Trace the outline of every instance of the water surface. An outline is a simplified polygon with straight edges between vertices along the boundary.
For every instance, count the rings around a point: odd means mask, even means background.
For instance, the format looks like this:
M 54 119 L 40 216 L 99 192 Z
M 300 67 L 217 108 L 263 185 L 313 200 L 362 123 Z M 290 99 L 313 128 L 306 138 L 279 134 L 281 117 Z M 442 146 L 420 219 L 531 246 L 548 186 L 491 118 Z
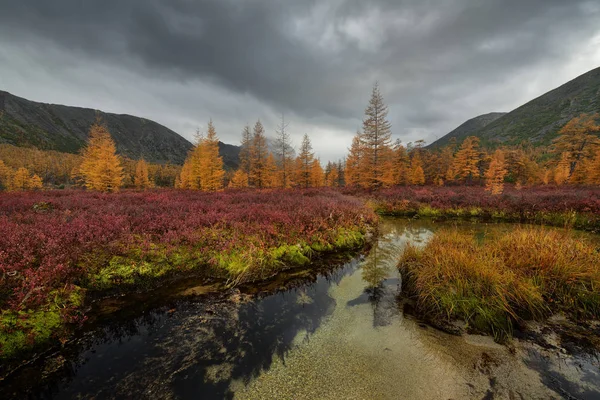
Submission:
M 210 399 L 215 398 L 264 399 L 386 399 L 539 398 L 600 398 L 599 363 L 593 356 L 565 356 L 529 342 L 516 340 L 509 346 L 498 345 L 488 336 L 453 336 L 434 329 L 402 312 L 401 278 L 396 268 L 397 259 L 408 243 L 424 245 L 440 225 L 432 222 L 385 219 L 381 225 L 379 238 L 369 253 L 319 275 L 298 271 L 285 290 L 272 290 L 281 283 L 245 288 L 218 296 L 202 294 L 203 289 L 189 282 L 189 287 L 164 288 L 149 298 L 134 300 L 125 310 L 111 309 L 110 317 L 96 322 L 79 338 L 53 356 L 24 369 L 3 383 L 4 397 L 34 397 L 63 399 L 88 398 Z M 499 230 L 510 229 L 511 225 L 491 225 L 460 223 L 460 229 L 472 230 L 482 235 Z

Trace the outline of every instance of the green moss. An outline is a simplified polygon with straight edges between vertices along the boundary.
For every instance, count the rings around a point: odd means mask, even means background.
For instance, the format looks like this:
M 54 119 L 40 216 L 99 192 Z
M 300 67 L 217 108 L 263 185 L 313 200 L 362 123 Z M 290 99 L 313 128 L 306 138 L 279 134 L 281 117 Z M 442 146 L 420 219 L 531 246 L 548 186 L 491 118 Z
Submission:
M 0 358 L 9 359 L 22 352 L 30 350 L 47 343 L 65 328 L 62 314 L 65 309 L 71 309 L 79 307 L 83 304 L 85 292 L 80 288 L 76 287 L 68 292 L 58 291 L 51 292 L 48 297 L 50 301 L 45 305 L 35 310 L 29 310 L 15 311 L 3 310 L 0 316 Z
M 428 205 L 425 205 L 420 207 L 418 211 L 418 215 L 423 217 L 434 218 L 441 216 L 442 212 L 440 209 L 437 209 L 432 207 Z

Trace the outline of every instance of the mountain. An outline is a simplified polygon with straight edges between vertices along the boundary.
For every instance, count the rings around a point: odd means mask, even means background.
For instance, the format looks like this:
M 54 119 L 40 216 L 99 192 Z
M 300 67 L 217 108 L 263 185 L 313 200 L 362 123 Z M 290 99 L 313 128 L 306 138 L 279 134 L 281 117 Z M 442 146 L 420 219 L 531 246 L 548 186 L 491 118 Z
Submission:
M 431 146 L 442 147 L 448 144 L 451 138 L 456 138 L 457 143 L 462 142 L 465 138 L 474 134 L 478 131 L 506 114 L 502 112 L 494 112 L 478 116 L 467 121 L 446 135 L 431 144 Z
M 502 144 L 512 145 L 524 142 L 528 142 L 538 145 L 549 145 L 563 125 L 571 119 L 583 113 L 600 113 L 600 68 L 596 68 L 498 118 L 488 124 L 469 133 L 481 138 L 482 143 L 493 147 Z M 445 144 L 454 131 L 432 143 L 432 148 Z
M 190 142 L 175 132 L 162 125 L 150 120 L 129 115 L 106 113 L 92 109 L 34 102 L 0 90 L 0 142 L 25 147 L 35 147 L 45 150 L 54 150 L 70 153 L 77 153 L 86 143 L 90 126 L 96 121 L 96 115 L 101 116 L 102 120 L 107 126 L 116 144 L 118 154 L 134 159 L 143 158 L 149 162 L 183 164 L 188 152 L 193 146 Z M 227 168 L 236 168 L 239 163 L 239 147 L 220 143 L 219 148 Z

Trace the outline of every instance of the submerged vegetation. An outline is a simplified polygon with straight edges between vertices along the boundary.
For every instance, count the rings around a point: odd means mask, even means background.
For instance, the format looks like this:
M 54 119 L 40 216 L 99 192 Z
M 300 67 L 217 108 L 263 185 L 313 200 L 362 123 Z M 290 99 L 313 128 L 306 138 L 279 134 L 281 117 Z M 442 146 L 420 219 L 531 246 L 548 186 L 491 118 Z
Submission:
M 514 325 L 529 319 L 542 319 L 556 312 L 562 312 L 573 318 L 597 318 L 600 314 L 600 254 L 595 246 L 587 240 L 574 236 L 570 231 L 524 227 L 518 227 L 513 230 L 481 239 L 472 233 L 467 233 L 454 229 L 444 229 L 437 232 L 432 240 L 424 247 L 409 246 L 400 259 L 399 267 L 403 273 L 403 290 L 416 299 L 417 307 L 428 319 L 441 325 L 451 323 L 454 319 L 464 320 L 472 330 L 491 333 L 499 340 L 511 335 Z
M 234 191 L 211 193 L 188 191 L 163 190 L 144 192 L 124 192 L 117 195 L 78 191 L 63 191 L 16 193 L 0 195 L 0 352 L 3 357 L 9 357 L 17 351 L 58 336 L 67 324 L 79 322 L 84 319 L 83 306 L 86 294 L 153 286 L 162 279 L 190 273 L 212 279 L 219 279 L 231 285 L 267 278 L 290 266 L 306 264 L 312 256 L 322 252 L 355 248 L 364 245 L 365 235 L 376 222 L 376 216 L 361 201 L 330 190 L 278 191 Z

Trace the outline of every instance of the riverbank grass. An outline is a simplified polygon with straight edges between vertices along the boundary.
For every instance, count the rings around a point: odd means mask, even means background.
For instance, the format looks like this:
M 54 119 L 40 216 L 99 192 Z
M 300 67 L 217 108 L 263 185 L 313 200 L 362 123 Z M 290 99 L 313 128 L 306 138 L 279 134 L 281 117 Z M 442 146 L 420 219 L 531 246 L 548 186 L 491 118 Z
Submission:
M 403 291 L 416 299 L 418 309 L 435 325 L 446 325 L 457 319 L 465 321 L 468 329 L 493 334 L 497 341 L 510 337 L 514 326 L 525 320 L 532 319 L 540 320 L 556 312 L 563 312 L 573 318 L 596 318 L 600 316 L 600 254 L 594 245 L 587 240 L 574 237 L 572 232 L 528 227 L 519 227 L 511 231 L 483 238 L 454 229 L 445 229 L 438 231 L 432 240 L 424 247 L 408 246 L 400 260 L 399 267 L 403 273 Z

